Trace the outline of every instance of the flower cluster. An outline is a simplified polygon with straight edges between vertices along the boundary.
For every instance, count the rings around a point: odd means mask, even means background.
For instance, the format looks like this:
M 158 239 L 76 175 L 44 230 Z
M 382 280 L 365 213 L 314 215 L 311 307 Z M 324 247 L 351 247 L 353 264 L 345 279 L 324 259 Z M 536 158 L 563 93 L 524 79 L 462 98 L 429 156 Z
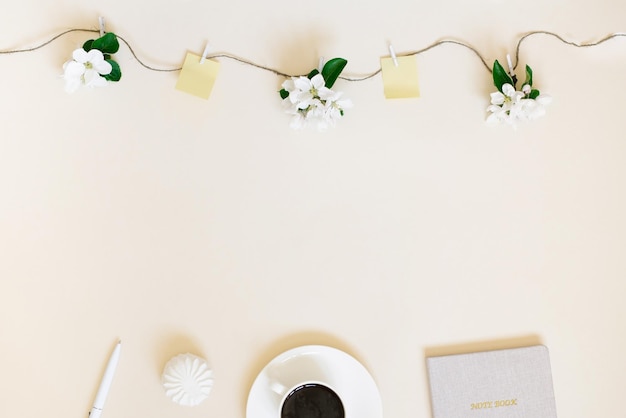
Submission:
M 324 130 L 336 123 L 344 114 L 344 109 L 351 107 L 353 103 L 348 99 L 341 99 L 342 93 L 330 89 L 347 63 L 343 58 L 336 58 L 327 62 L 321 72 L 314 70 L 307 76 L 292 77 L 283 83 L 280 94 L 287 113 L 293 115 L 290 125 L 293 129 L 299 129 L 311 124 L 315 124 L 319 130 Z
M 85 43 L 82 48 L 75 49 L 72 54 L 72 59 L 63 65 L 64 72 L 65 88 L 67 92 L 71 93 L 75 91 L 82 85 L 91 87 L 100 86 L 105 86 L 108 81 L 119 81 L 121 77 L 121 71 L 119 65 L 115 61 L 111 59 L 111 55 L 118 51 L 119 47 L 119 43 L 116 36 L 112 33 L 107 33 L 103 36 L 95 40 L 90 40 Z
M 545 106 L 549 104 L 553 99 L 547 95 L 541 95 L 539 91 L 532 88 L 532 71 L 530 67 L 526 65 L 526 78 L 522 86 L 521 91 L 517 91 L 515 87 L 517 81 L 515 75 L 509 76 L 496 59 L 493 69 L 493 75 L 494 83 L 498 90 L 497 92 L 491 93 L 491 105 L 486 109 L 490 113 L 487 119 L 487 123 L 492 124 L 506 123 L 515 127 L 517 122 L 537 119 L 545 114 Z

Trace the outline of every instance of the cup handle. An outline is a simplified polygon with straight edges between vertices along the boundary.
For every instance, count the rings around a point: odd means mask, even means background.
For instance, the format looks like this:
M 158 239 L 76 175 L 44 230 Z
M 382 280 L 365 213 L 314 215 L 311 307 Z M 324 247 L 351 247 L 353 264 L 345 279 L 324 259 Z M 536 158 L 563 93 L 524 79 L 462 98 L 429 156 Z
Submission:
M 277 381 L 271 381 L 270 384 L 270 389 L 277 394 L 281 396 L 285 395 L 286 391 L 287 391 L 287 387 Z

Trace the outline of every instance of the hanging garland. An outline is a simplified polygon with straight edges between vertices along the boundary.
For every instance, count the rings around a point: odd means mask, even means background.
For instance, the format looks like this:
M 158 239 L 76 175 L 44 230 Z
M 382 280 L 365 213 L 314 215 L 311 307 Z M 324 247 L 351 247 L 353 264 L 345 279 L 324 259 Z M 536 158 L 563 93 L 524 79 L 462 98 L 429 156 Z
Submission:
M 352 101 L 342 98 L 342 92 L 331 90 L 337 79 L 353 82 L 364 81 L 374 77 L 382 72 L 382 67 L 362 77 L 345 77 L 340 75 L 348 62 L 342 58 L 335 58 L 327 62 L 322 68 L 313 70 L 306 75 L 291 75 L 227 53 L 220 53 L 205 57 L 210 59 L 225 58 L 286 78 L 279 93 L 287 113 L 293 116 L 290 125 L 295 130 L 314 124 L 320 131 L 332 126 L 344 116 L 344 110 L 352 106 Z M 517 78 L 514 72 L 519 62 L 519 54 L 522 43 L 532 35 L 544 35 L 553 37 L 565 44 L 579 48 L 594 47 L 614 38 L 626 36 L 625 32 L 608 35 L 596 42 L 582 44 L 566 40 L 557 34 L 547 31 L 533 31 L 522 36 L 516 45 L 514 66 L 509 59 L 509 72 L 496 60 L 491 68 L 477 49 L 463 42 L 452 40 L 444 40 L 438 41 L 420 50 L 398 55 L 400 57 L 416 56 L 445 44 L 454 44 L 471 50 L 491 74 L 497 91 L 490 94 L 490 104 L 487 108 L 488 115 L 486 119 L 488 124 L 508 124 L 514 127 L 520 122 L 537 119 L 545 114 L 545 107 L 553 99 L 548 95 L 542 94 L 533 87 L 533 72 L 527 64 L 525 71 L 525 81 L 517 91 Z M 86 41 L 82 47 L 73 51 L 72 58 L 63 65 L 66 92 L 73 92 L 82 86 L 92 87 L 103 86 L 110 82 L 120 81 L 122 73 L 119 65 L 112 57 L 119 49 L 119 40 L 123 42 L 140 65 L 149 70 L 161 72 L 174 72 L 181 71 L 182 67 L 167 69 L 155 68 L 144 63 L 125 39 L 111 32 L 104 33 L 101 26 L 100 37 Z M 30 48 L 0 51 L 0 55 L 4 55 L 36 51 L 47 46 L 60 37 L 73 32 L 99 32 L 91 29 L 68 29 L 40 45 Z

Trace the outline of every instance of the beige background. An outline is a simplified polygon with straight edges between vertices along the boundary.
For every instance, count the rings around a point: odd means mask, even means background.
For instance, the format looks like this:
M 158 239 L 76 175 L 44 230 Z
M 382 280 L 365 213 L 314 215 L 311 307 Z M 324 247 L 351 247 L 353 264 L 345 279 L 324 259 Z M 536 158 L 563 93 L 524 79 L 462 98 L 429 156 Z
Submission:
M 625 289 L 626 178 L 623 103 L 626 39 L 616 39 L 592 49 L 575 49 L 548 37 L 531 37 L 522 48 L 521 62 L 535 69 L 535 86 L 555 97 L 546 117 L 517 129 L 484 126 L 492 78 L 470 51 L 448 44 L 418 57 L 421 99 L 385 101 L 380 76 L 362 83 L 337 82 L 336 87 L 356 103 L 337 128 L 324 134 L 291 131 L 277 94 L 282 78 L 225 59 L 209 102 L 174 90 L 177 73 L 154 73 L 141 68 L 124 45 L 116 56 L 124 74 L 121 82 L 103 89 L 64 93 L 61 66 L 90 35 L 75 32 L 34 53 L 0 56 L 0 372 L 0 417 L 86 417 L 107 358 L 117 338 L 123 339 L 123 353 L 103 417 L 244 417 L 248 391 L 256 374 L 274 355 L 300 344 L 329 344 L 349 352 L 367 366 L 379 386 L 386 418 L 425 418 L 431 416 L 424 356 L 435 353 L 542 342 L 550 348 L 559 415 L 567 418 L 619 417 L 626 369 Z M 108 29 L 126 38 L 148 64 L 168 68 L 179 66 L 188 50 L 200 54 L 207 38 L 214 47 L 290 73 L 304 73 L 317 65 L 318 56 L 348 58 L 347 76 L 374 71 L 390 40 L 398 53 L 419 49 L 443 38 L 462 40 L 476 46 L 490 63 L 513 50 L 520 36 L 531 29 L 552 30 L 573 41 L 593 41 L 624 29 L 625 3 L 613 0 L 447 1 L 234 1 L 156 0 L 151 2 L 26 0 L 5 5 L 0 18 L 0 50 L 33 46 L 70 27 L 96 28 L 98 15 L 106 16 Z M 195 410 L 176 406 L 165 397 L 158 378 L 166 360 L 185 350 L 207 357 L 215 371 L 215 387 L 209 399 Z

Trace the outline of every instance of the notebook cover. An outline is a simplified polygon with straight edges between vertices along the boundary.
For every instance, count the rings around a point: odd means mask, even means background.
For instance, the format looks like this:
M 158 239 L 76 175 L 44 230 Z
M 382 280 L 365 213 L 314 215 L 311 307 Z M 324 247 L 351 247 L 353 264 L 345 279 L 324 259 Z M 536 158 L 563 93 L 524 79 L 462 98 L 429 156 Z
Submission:
M 544 346 L 529 347 L 426 358 L 430 383 L 433 418 L 556 418 L 556 408 L 548 349 Z

